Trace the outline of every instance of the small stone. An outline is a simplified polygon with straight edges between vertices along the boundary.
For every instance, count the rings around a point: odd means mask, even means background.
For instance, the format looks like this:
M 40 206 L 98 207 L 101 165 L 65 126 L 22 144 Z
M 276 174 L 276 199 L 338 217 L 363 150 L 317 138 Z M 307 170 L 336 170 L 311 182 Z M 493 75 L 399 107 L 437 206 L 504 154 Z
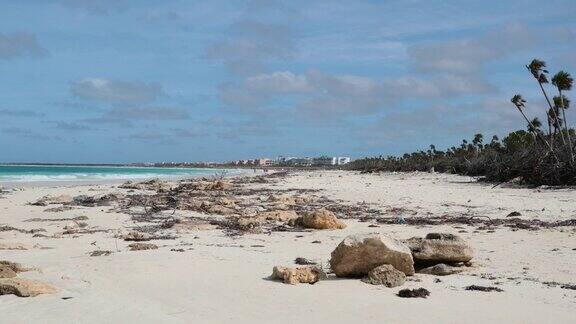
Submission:
M 404 298 L 427 298 L 430 294 L 430 293 L 427 289 L 423 288 L 419 288 L 417 289 L 405 289 L 401 290 L 398 292 L 398 296 Z
M 402 272 L 396 269 L 392 266 L 388 264 L 384 264 L 373 269 L 369 272 L 367 276 L 362 279 L 363 282 L 374 285 L 383 285 L 389 288 L 391 288 L 403 285 L 406 281 L 406 275 Z
M 313 284 L 322 279 L 325 279 L 326 277 L 325 273 L 318 267 L 302 267 L 292 268 L 276 266 L 273 268 L 273 272 L 270 278 L 275 279 L 283 280 L 284 283 L 294 285 L 300 283 L 306 283 Z

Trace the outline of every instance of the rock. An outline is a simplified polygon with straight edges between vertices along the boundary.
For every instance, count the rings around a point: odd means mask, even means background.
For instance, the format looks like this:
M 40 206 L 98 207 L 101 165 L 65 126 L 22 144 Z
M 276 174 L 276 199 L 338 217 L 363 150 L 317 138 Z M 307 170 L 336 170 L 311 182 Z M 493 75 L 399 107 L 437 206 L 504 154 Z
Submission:
M 398 296 L 404 298 L 424 298 L 429 297 L 430 293 L 427 289 L 423 288 L 419 288 L 417 289 L 405 289 L 401 290 L 398 292 Z
M 362 279 L 363 282 L 368 283 L 374 285 L 384 285 L 390 288 L 400 286 L 404 284 L 406 280 L 406 275 L 402 272 L 396 269 L 392 266 L 388 264 L 384 264 L 369 271 L 368 275 Z
M 407 275 L 414 275 L 414 264 L 410 250 L 405 244 L 386 235 L 374 234 L 358 234 L 346 237 L 336 248 L 331 254 L 330 265 L 335 274 L 340 277 L 361 277 L 367 275 L 369 271 L 383 264 L 388 264 Z
M 151 239 L 151 235 L 147 233 L 135 231 L 132 231 L 122 236 L 122 238 L 126 241 L 134 241 L 138 242 L 139 241 L 147 241 Z
M 299 265 L 316 265 L 317 263 L 313 261 L 309 260 L 305 258 L 299 257 L 297 257 L 294 262 Z
M 342 229 L 346 227 L 344 223 L 337 219 L 336 215 L 332 212 L 328 210 L 324 209 L 320 209 L 310 213 L 306 213 L 302 218 L 301 223 L 303 227 L 317 229 Z
M 17 273 L 29 271 L 32 269 L 24 267 L 22 264 L 4 260 L 3 260 L 1 261 L 0 262 L 0 267 L 7 267 L 11 269 L 13 271 Z
M 278 221 L 284 222 L 292 220 L 298 218 L 298 216 L 296 212 L 291 210 L 277 210 L 273 211 L 270 211 L 259 213 L 256 217 L 263 220 Z
M 457 235 L 444 233 L 430 233 L 424 238 L 412 238 L 406 241 L 411 250 L 415 262 L 428 263 L 445 263 L 468 262 L 473 258 L 473 251 L 469 244 Z
M 509 217 L 518 217 L 522 215 L 521 213 L 517 211 L 514 211 L 510 213 L 506 216 Z
M 0 265 L 0 278 L 12 278 L 17 276 L 16 272 L 10 267 L 5 265 Z
M 276 266 L 273 268 L 273 272 L 270 278 L 283 280 L 284 283 L 294 285 L 300 283 L 306 283 L 313 284 L 322 279 L 325 279 L 326 275 L 320 268 L 316 267 L 302 267 L 292 268 Z
M 32 205 L 39 206 L 46 206 L 50 204 L 65 204 L 70 203 L 74 200 L 71 196 L 67 195 L 62 195 L 53 197 L 47 196 L 45 196 L 37 200 L 36 202 L 32 203 Z
M 261 230 L 262 220 L 259 219 L 254 217 L 239 217 L 232 221 L 234 222 L 234 223 L 232 227 L 237 229 L 243 231 L 254 233 L 258 233 L 262 231 Z
M 421 269 L 416 272 L 423 274 L 428 274 L 432 275 L 441 276 L 449 275 L 459 273 L 463 271 L 463 269 L 456 267 L 450 266 L 443 263 L 441 263 L 422 269 Z
M 158 249 L 158 246 L 154 244 L 148 243 L 132 243 L 128 245 L 131 251 L 148 250 L 154 249 Z
M 49 294 L 54 293 L 58 290 L 51 285 L 38 281 L 29 279 L 21 278 L 5 278 L 0 280 L 0 295 L 4 295 L 13 294 L 20 297 L 33 297 L 42 294 Z

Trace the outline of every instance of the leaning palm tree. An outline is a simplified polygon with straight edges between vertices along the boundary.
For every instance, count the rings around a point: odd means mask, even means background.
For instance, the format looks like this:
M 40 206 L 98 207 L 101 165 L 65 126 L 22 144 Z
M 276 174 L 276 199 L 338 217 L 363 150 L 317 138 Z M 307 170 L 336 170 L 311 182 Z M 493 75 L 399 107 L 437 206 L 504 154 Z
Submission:
M 538 59 L 533 59 L 530 64 L 526 66 L 526 67 L 537 81 L 550 109 L 554 109 L 542 84 L 549 83 L 547 76 L 548 72 L 545 68 L 547 64 L 543 61 Z M 553 145 L 553 139 L 551 127 L 551 123 L 549 123 L 549 135 L 551 139 L 551 145 Z M 552 118 L 558 125 L 558 116 L 553 112 Z M 561 138 L 564 145 L 565 141 L 561 131 Z
M 542 124 L 538 118 L 536 116 L 531 122 L 531 124 L 528 124 L 528 128 L 527 126 L 528 131 L 532 134 L 534 142 L 536 142 L 537 134 L 541 133 L 541 129 L 539 128 L 543 125 Z
M 568 139 L 568 143 L 570 155 L 571 163 L 574 163 L 574 157 L 571 138 L 569 131 L 568 124 L 566 118 L 565 111 L 567 107 L 565 104 L 565 97 L 562 93 L 562 91 L 568 91 L 572 89 L 573 79 L 570 74 L 564 71 L 559 71 L 552 79 L 552 83 L 558 90 L 559 95 L 558 96 L 560 105 L 558 106 L 562 111 L 564 122 L 564 126 Z
M 528 124 L 529 128 L 533 130 L 532 132 L 535 136 L 539 136 L 541 139 L 546 145 L 550 150 L 553 154 L 553 150 L 550 144 L 545 140 L 541 134 L 536 132 L 537 127 L 535 126 L 531 120 L 529 120 L 523 110 L 526 106 L 525 107 L 526 100 L 524 100 L 520 94 L 517 94 L 512 97 L 511 101 L 522 115 Z

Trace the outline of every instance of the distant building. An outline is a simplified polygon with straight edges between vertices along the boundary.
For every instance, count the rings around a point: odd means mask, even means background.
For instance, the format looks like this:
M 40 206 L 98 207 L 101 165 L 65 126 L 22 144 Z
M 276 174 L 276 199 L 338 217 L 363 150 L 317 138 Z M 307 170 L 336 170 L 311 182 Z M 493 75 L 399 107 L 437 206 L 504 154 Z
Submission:
M 335 157 L 321 156 L 322 157 L 313 158 L 312 161 L 312 165 L 317 166 L 329 166 L 336 165 L 337 161 L 337 158 Z
M 256 160 L 256 164 L 260 166 L 269 166 L 273 164 L 273 161 L 271 159 L 265 158 L 261 158 Z
M 343 165 L 351 162 L 351 158 L 349 157 L 338 157 L 337 159 L 337 163 L 335 164 L 339 165 Z

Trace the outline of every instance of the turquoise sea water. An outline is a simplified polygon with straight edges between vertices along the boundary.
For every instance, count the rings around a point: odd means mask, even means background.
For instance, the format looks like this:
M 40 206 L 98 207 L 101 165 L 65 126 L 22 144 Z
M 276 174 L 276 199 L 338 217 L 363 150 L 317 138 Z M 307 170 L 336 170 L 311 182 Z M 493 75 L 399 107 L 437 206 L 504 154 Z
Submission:
M 19 165 L 0 165 L 0 183 L 5 182 L 33 182 L 56 181 L 79 181 L 102 180 L 135 179 L 164 178 L 175 178 L 190 177 L 209 176 L 222 171 L 217 169 L 187 168 L 163 168 L 141 167 L 88 166 L 41 166 Z M 233 170 L 227 170 L 229 175 L 236 172 Z

